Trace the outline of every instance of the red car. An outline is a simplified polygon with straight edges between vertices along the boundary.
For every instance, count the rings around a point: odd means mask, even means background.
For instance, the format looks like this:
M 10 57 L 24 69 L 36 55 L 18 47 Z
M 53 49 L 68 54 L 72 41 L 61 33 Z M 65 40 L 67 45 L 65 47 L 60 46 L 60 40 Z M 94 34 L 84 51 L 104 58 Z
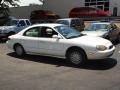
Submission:
M 71 18 L 76 17 L 80 17 L 78 18 L 83 17 L 93 17 L 106 16 L 111 16 L 111 14 L 109 12 L 101 10 L 101 9 L 94 7 L 75 7 L 77 8 L 73 8 L 69 13 L 69 17 Z
M 35 20 L 44 19 L 56 19 L 60 18 L 59 15 L 56 14 L 50 11 L 44 10 L 34 10 L 36 11 L 32 11 L 30 17 L 31 20 Z

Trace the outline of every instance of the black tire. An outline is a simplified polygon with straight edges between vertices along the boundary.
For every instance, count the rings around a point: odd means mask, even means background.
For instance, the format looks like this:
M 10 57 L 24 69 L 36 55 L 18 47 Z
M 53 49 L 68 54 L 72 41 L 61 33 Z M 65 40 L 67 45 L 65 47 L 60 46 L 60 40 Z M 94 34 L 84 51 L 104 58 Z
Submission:
M 74 50 L 70 50 L 67 54 L 67 59 L 71 64 L 75 65 L 79 65 L 84 63 L 87 59 L 85 54 L 82 50 L 78 49 L 72 49 Z
M 25 53 L 24 48 L 20 45 L 18 44 L 14 46 L 14 49 L 17 56 L 23 56 Z

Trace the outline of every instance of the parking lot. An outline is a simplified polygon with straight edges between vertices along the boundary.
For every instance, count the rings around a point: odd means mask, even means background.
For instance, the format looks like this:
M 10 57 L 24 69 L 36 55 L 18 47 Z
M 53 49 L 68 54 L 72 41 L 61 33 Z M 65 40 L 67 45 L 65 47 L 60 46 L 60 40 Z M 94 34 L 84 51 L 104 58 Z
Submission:
M 109 58 L 104 60 L 98 61 L 88 61 L 86 64 L 82 65 L 79 67 L 72 66 L 66 63 L 64 59 L 53 58 L 49 57 L 34 55 L 26 55 L 22 58 L 15 56 L 14 52 L 10 50 L 6 47 L 6 44 L 1 42 L 0 45 L 0 90 L 120 90 L 120 61 L 119 63 L 120 56 L 120 44 L 116 44 L 116 50 L 112 57 Z

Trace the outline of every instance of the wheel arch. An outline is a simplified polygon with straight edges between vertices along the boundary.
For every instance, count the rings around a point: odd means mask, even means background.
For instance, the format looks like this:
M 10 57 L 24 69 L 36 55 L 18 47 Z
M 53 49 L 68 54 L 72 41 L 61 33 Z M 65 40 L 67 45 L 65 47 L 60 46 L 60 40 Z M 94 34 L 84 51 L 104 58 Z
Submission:
M 23 47 L 20 43 L 16 43 L 13 45 L 13 48 L 15 50 L 15 48 L 17 45 L 19 45 Z M 25 49 L 23 48 L 23 49 Z
M 71 46 L 73 47 L 69 47 L 66 52 L 65 55 L 67 58 L 68 53 L 73 50 L 79 50 L 83 52 L 85 56 L 86 60 L 87 59 L 87 55 L 84 49 L 80 47 L 76 46 Z

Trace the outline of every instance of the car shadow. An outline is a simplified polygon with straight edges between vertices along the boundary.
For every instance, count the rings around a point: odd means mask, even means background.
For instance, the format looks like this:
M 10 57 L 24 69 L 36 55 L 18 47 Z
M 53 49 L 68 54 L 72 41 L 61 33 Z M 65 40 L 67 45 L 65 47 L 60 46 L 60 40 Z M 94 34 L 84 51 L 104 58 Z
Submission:
M 50 57 L 46 56 L 34 55 L 24 55 L 24 57 L 20 57 L 16 56 L 17 55 L 13 52 L 14 53 L 8 53 L 7 55 L 9 56 L 23 60 L 31 61 L 41 63 L 47 64 L 56 65 L 56 67 L 62 67 L 60 66 L 70 67 L 83 69 L 94 70 L 108 70 L 116 66 L 117 64 L 117 60 L 113 59 L 114 58 L 109 58 L 101 60 L 89 60 L 85 63 L 79 66 L 72 65 L 66 62 L 68 61 L 64 59 Z

